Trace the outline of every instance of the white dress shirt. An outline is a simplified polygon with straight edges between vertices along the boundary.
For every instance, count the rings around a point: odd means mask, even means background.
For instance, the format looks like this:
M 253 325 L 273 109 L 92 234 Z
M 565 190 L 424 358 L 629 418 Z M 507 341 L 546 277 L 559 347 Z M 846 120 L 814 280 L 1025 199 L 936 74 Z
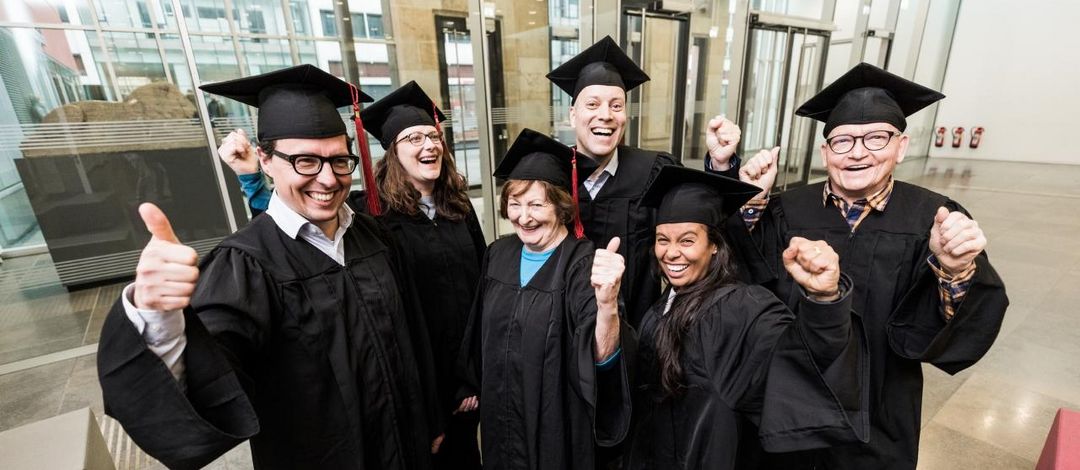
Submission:
M 591 198 L 595 199 L 597 194 L 608 180 L 615 175 L 619 163 L 617 149 L 616 152 L 611 158 L 605 167 L 600 171 L 596 171 L 586 179 L 583 183 Z
M 183 384 L 184 370 L 183 351 L 186 346 L 185 319 L 179 310 L 160 312 L 162 311 L 139 309 L 133 304 L 134 284 L 129 284 L 123 289 L 122 302 L 127 316 L 143 338 L 150 350 L 160 357 L 176 378 Z M 333 239 L 326 237 L 322 230 L 286 205 L 277 195 L 275 191 L 271 196 L 268 207 L 265 213 L 273 219 L 277 227 L 293 239 L 300 238 L 344 266 L 344 235 L 354 219 L 354 212 L 344 203 L 338 212 L 339 225 Z

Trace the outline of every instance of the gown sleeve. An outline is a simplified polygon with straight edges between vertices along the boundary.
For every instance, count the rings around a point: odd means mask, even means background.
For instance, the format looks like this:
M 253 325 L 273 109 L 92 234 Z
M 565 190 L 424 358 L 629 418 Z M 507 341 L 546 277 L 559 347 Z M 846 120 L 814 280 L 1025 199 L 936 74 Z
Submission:
M 631 408 L 628 367 L 636 349 L 636 335 L 625 319 L 625 310 L 621 301 L 619 307 L 620 324 L 619 339 L 620 357 L 602 371 L 597 368 L 594 353 L 597 308 L 595 292 L 591 284 L 590 277 L 593 258 L 591 254 L 572 266 L 567 275 L 566 300 L 568 334 L 567 375 L 571 388 L 587 403 L 593 425 L 595 441 L 598 445 L 608 447 L 620 444 L 629 431 Z
M 99 346 L 98 367 L 106 413 L 118 420 L 136 443 L 149 454 L 171 468 L 200 468 L 259 432 L 259 423 L 252 404 L 251 358 L 259 354 L 266 339 L 271 308 L 268 277 L 249 259 L 235 250 L 218 249 L 202 264 L 200 279 L 191 306 L 184 311 L 188 344 L 184 352 L 186 390 L 181 388 L 162 361 L 148 348 L 134 326 L 127 320 L 120 300 L 116 303 L 105 321 Z
M 736 311 L 710 315 L 704 340 L 706 354 L 714 354 L 714 386 L 728 404 L 758 426 L 760 442 L 766 451 L 779 452 L 809 449 L 864 440 L 868 430 L 866 381 L 869 377 L 865 340 L 857 317 L 851 313 L 850 289 L 835 303 L 816 303 L 804 297 L 800 303 L 797 317 L 781 302 L 761 287 L 751 286 L 735 291 L 724 305 Z M 730 318 L 744 318 L 743 323 L 731 322 Z
M 465 398 L 479 395 L 481 389 L 482 367 L 482 335 L 484 290 L 488 272 L 490 249 L 484 252 L 478 284 L 475 291 L 471 309 L 468 318 L 457 360 L 457 373 L 462 385 L 457 393 L 454 401 L 459 402 Z
M 985 251 L 975 258 L 976 269 L 967 292 L 950 321 L 945 321 L 940 313 L 941 301 L 938 291 L 938 281 L 926 261 L 930 254 L 929 249 L 925 247 L 915 268 L 917 272 L 911 287 L 891 314 L 886 329 L 890 346 L 894 352 L 904 358 L 928 362 L 950 374 L 954 374 L 974 364 L 987 352 L 997 337 L 1009 302 L 1002 279 L 991 264 Z M 951 211 L 960 211 L 970 217 L 967 211 L 953 201 L 948 201 L 945 206 Z

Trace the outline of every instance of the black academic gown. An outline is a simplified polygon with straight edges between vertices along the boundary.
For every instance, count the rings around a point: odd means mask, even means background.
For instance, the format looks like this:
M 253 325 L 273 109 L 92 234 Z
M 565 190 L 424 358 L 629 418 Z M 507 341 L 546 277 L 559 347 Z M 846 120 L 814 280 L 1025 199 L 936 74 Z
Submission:
M 523 243 L 516 237 L 506 237 L 491 244 L 485 257 L 480 287 L 469 323 L 470 335 L 462 349 L 463 371 L 470 385 L 479 391 L 484 469 L 558 470 L 594 468 L 596 447 L 619 443 L 629 430 L 630 400 L 626 361 L 620 359 L 611 369 L 597 372 L 594 361 L 594 341 L 597 306 L 590 278 L 594 250 L 592 242 L 567 237 L 524 288 L 520 284 L 520 256 Z M 632 348 L 633 332 L 620 321 L 620 342 L 624 352 Z
M 740 441 L 753 440 L 771 450 L 790 450 L 814 448 L 865 439 L 869 427 L 863 385 L 868 379 L 866 341 L 858 318 L 852 314 L 850 293 L 834 303 L 820 304 L 804 298 L 800 303 L 798 320 L 785 305 L 763 287 L 738 284 L 716 290 L 703 304 L 697 320 L 685 334 L 681 357 L 686 387 L 679 396 L 667 397 L 660 385 L 658 360 L 655 347 L 658 328 L 667 319 L 662 313 L 665 302 L 659 302 L 646 314 L 641 329 L 634 398 L 635 422 L 627 469 L 725 469 L 748 468 L 748 457 L 739 455 Z
M 421 212 L 411 215 L 387 209 L 378 219 L 397 240 L 402 249 L 403 258 L 411 273 L 425 318 L 433 353 L 440 411 L 447 421 L 446 436 L 434 460 L 437 468 L 460 470 L 480 467 L 480 455 L 477 440 L 478 412 L 453 413 L 461 402 L 457 394 L 462 385 L 456 372 L 456 362 L 480 274 L 480 269 L 486 244 L 474 210 L 461 221 L 451 221 L 437 214 L 433 220 Z M 350 202 L 353 207 L 366 207 L 362 192 L 354 192 Z
M 1008 302 L 1003 283 L 984 253 L 976 257 L 976 271 L 967 294 L 950 322 L 943 319 L 937 279 L 927 264 L 929 235 L 938 206 L 967 213 L 954 201 L 923 188 L 897 181 L 885 211 L 869 213 L 853 234 L 836 207 L 822 205 L 823 183 L 814 184 L 774 197 L 751 234 L 737 214 L 729 220 L 728 231 L 745 268 L 744 274 L 753 282 L 765 286 L 791 306 L 797 301 L 797 288 L 782 265 L 782 252 L 793 236 L 825 241 L 839 253 L 841 269 L 854 280 L 853 309 L 862 317 L 869 340 L 871 363 L 871 434 L 869 444 L 842 446 L 808 455 L 782 456 L 782 467 L 789 468 L 793 462 L 814 463 L 833 469 L 915 469 L 918 452 L 923 382 L 921 363 L 927 362 L 952 375 L 974 364 L 985 354 L 997 336 Z
M 581 219 L 585 230 L 585 236 L 599 246 L 606 246 L 610 239 L 617 236 L 622 240 L 619 251 L 625 260 L 625 269 L 621 286 L 621 295 L 626 305 L 628 319 L 633 326 L 637 326 L 645 313 L 659 297 L 660 287 L 655 258 L 652 250 L 655 224 L 655 209 L 638 206 L 639 202 L 649 184 L 664 165 L 678 164 L 671 155 L 621 145 L 618 149 L 619 165 L 615 175 L 609 178 L 593 199 L 582 183 L 598 166 L 591 158 L 578 158 L 580 181 L 578 190 Z
M 117 419 L 140 447 L 171 468 L 199 468 L 248 438 L 255 468 L 425 469 L 430 467 L 430 442 L 441 430 L 436 403 L 434 378 L 426 329 L 407 272 L 388 234 L 368 216 L 359 213 L 344 237 L 346 265 L 342 266 L 303 240 L 288 238 L 269 217 L 259 217 L 221 243 L 200 265 L 200 278 L 190 306 L 186 311 L 185 389 L 172 376 L 161 360 L 148 349 L 117 301 L 103 328 L 97 357 L 106 412 Z
M 383 214 L 375 218 L 392 234 L 401 250 L 402 259 L 412 277 L 426 321 L 435 368 L 439 411 L 446 421 L 445 438 L 437 455 L 433 458 L 436 468 L 461 470 L 480 467 L 480 456 L 476 435 L 479 418 L 477 412 L 454 413 L 461 400 L 456 396 L 461 386 L 456 369 L 456 360 L 463 337 L 477 283 L 486 243 L 474 209 L 462 220 L 454 221 L 438 215 L 431 219 L 421 212 L 407 214 L 391 209 L 383 202 Z M 357 212 L 367 212 L 366 194 L 363 190 L 351 191 L 347 203 Z M 251 208 L 253 215 L 261 213 L 261 209 Z

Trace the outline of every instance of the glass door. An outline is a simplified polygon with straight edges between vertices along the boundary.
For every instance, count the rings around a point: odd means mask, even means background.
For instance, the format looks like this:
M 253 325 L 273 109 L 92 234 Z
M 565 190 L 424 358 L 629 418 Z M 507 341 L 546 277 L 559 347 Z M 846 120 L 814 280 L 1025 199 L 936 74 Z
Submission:
M 689 29 L 688 24 L 689 14 L 672 14 L 651 12 L 647 9 L 624 9 L 622 20 L 622 48 L 649 76 L 651 80 L 629 93 L 628 97 L 630 117 L 627 127 L 625 142 L 629 145 L 659 151 L 669 152 L 677 159 L 683 159 L 687 123 L 693 116 L 686 117 Z
M 817 155 L 814 146 L 814 134 L 817 128 L 816 121 L 795 117 L 794 110 L 821 89 L 831 26 L 812 19 L 796 18 L 754 12 L 749 15 L 749 22 L 743 68 L 744 72 L 738 122 L 742 128 L 742 138 L 739 150 L 740 155 L 751 156 L 760 150 L 780 146 L 780 172 L 776 183 L 780 191 L 805 184 L 823 175 L 812 172 L 811 166 Z

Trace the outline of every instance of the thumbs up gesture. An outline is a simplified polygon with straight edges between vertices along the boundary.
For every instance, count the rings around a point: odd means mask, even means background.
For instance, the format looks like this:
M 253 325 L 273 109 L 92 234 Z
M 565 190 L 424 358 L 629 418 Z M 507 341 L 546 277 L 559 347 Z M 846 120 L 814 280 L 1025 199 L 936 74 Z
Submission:
M 789 246 L 782 254 L 785 268 L 796 282 L 813 298 L 820 301 L 829 301 L 836 300 L 839 296 L 839 285 L 840 271 L 838 254 L 824 241 L 813 241 L 800 237 L 792 237 Z
M 983 232 L 978 223 L 959 211 L 950 212 L 944 207 L 939 207 L 935 216 L 934 223 L 930 232 L 929 249 L 937 259 L 943 270 L 950 275 L 956 275 L 962 273 L 974 262 L 974 258 L 984 250 L 987 242 Z
M 139 213 L 152 237 L 142 252 L 136 271 L 134 295 L 134 305 L 140 309 L 162 311 L 179 310 L 188 306 L 198 278 L 197 257 L 195 250 L 180 243 L 164 213 L 155 204 L 145 203 L 139 206 Z
M 768 194 L 774 184 L 777 177 L 778 169 L 778 159 L 780 147 L 775 147 L 770 150 L 762 150 L 743 164 L 739 170 L 739 179 L 746 183 L 752 184 L 762 189 L 762 192 L 755 196 L 755 198 L 761 198 Z
M 624 269 L 624 258 L 616 252 L 620 245 L 620 240 L 617 236 L 609 241 L 606 249 L 597 249 L 594 256 L 591 274 L 591 283 L 595 291 L 598 306 L 617 306 L 617 297 Z
M 254 147 L 251 143 L 245 131 L 238 128 L 226 136 L 222 141 L 221 145 L 218 149 L 219 158 L 225 163 L 238 175 L 257 173 L 259 170 L 259 162 L 258 155 Z

